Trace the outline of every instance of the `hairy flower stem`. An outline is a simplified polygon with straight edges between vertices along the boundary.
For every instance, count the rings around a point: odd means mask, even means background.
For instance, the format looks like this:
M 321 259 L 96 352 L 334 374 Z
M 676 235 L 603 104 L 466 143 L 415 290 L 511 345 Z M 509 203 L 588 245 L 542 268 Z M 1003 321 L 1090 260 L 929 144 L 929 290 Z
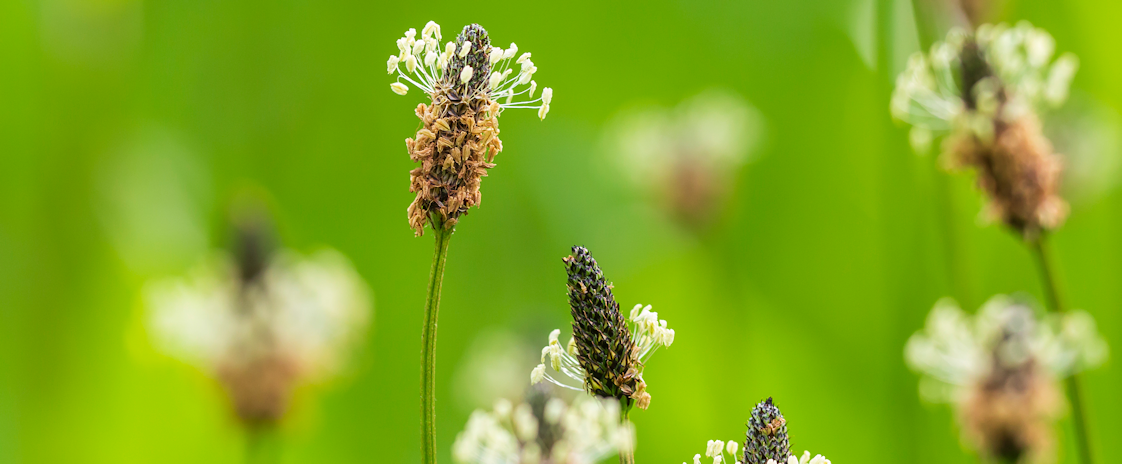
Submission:
M 1068 397 L 1072 407 L 1072 417 L 1080 456 L 1082 464 L 1093 464 L 1091 447 L 1081 389 L 1081 384 L 1078 374 L 1073 374 L 1064 381 Z M 1038 262 L 1041 274 L 1045 296 L 1050 310 L 1059 313 L 1066 311 L 1059 293 L 1054 272 L 1054 268 L 1043 237 L 1039 237 L 1032 246 Z
M 435 248 L 427 291 L 422 338 L 421 375 L 421 450 L 423 464 L 436 464 L 436 430 L 435 419 L 436 415 L 435 384 L 437 322 L 442 284 L 449 244 L 454 230 L 447 229 L 435 213 L 432 223 L 435 237 Z

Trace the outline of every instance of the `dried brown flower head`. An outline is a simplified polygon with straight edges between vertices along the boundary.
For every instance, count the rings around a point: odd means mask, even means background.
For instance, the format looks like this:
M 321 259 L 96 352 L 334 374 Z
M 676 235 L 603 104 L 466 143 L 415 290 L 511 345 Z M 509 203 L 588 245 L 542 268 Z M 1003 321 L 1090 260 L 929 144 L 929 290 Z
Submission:
M 499 104 L 490 99 L 486 77 L 489 73 L 488 56 L 492 48 L 486 33 L 479 25 L 470 25 L 456 38 L 457 50 L 470 42 L 470 49 L 465 57 L 454 55 L 442 80 L 438 82 L 430 104 L 419 104 L 415 112 L 425 125 L 413 139 L 407 139 L 406 143 L 411 159 L 421 165 L 410 172 L 410 191 L 418 194 L 408 210 L 410 226 L 421 236 L 425 222 L 431 221 L 432 226 L 454 227 L 460 216 L 481 201 L 480 181 L 494 165 L 491 161 L 502 148 L 498 126 Z M 466 65 L 477 71 L 465 82 L 460 78 Z
M 507 50 L 492 46 L 487 31 L 477 24 L 465 26 L 454 42 L 448 42 L 443 52 L 439 53 L 440 27 L 430 21 L 418 39 L 413 28 L 397 41 L 400 54 L 389 58 L 387 70 L 426 92 L 431 102 L 419 104 L 414 112 L 423 124 L 415 137 L 405 141 L 411 159 L 421 165 L 411 171 L 410 190 L 417 195 L 408 209 L 409 224 L 418 236 L 422 235 L 424 226 L 453 228 L 461 215 L 481 202 L 480 182 L 494 164 L 494 158 L 503 148 L 499 135 L 498 117 L 504 108 L 537 108 L 542 119 L 548 112 L 553 90 L 546 87 L 538 99 L 532 99 L 538 85 L 531 80 L 536 69 L 527 52 L 511 63 L 518 47 L 512 43 Z M 406 95 L 409 87 L 399 81 L 390 85 L 395 93 Z M 533 100 L 515 102 L 514 97 L 524 95 Z M 521 64 L 521 71 L 513 76 L 513 64 Z
M 992 142 L 987 144 L 974 135 L 966 135 L 952 139 L 949 154 L 955 166 L 972 166 L 977 171 L 979 187 L 987 193 L 990 200 L 986 213 L 989 218 L 999 220 L 1020 233 L 1027 239 L 1035 239 L 1043 230 L 1052 229 L 1061 225 L 1068 211 L 1067 203 L 1058 195 L 1062 167 L 1060 160 L 1052 151 L 1052 146 L 1042 133 L 1038 119 L 1030 112 L 1011 122 L 995 121 Z
M 924 152 L 935 134 L 949 133 L 944 142 L 944 164 L 951 168 L 972 168 L 977 174 L 979 186 L 988 196 L 987 217 L 1001 221 L 1028 240 L 1035 240 L 1043 231 L 1061 226 L 1067 212 L 1067 204 L 1059 195 L 1061 160 L 1043 133 L 1039 117 L 1042 113 L 1061 104 L 1067 97 L 1069 84 L 1079 62 L 1072 54 L 1066 54 L 1053 61 L 1054 41 L 1046 31 L 1021 21 L 1016 27 L 982 25 L 974 32 L 952 30 L 945 41 L 934 44 L 929 54 L 919 53 L 913 56 L 906 71 L 899 76 L 892 102 L 892 113 L 898 119 L 913 124 L 911 140 L 917 151 Z
M 1035 113 L 1024 109 L 1007 108 L 1017 103 L 1010 101 L 1011 90 L 997 77 L 976 40 L 972 37 L 965 40 L 961 53 L 961 78 L 965 88 L 975 89 L 962 95 L 965 106 L 987 116 L 974 118 L 975 129 L 955 133 L 948 141 L 945 162 L 951 167 L 972 167 L 977 172 L 979 185 L 987 194 L 990 201 L 987 207 L 987 217 L 1003 222 L 1030 240 L 1034 239 L 1044 230 L 1058 227 L 1066 217 L 1067 204 L 1058 194 L 1062 166 L 1059 157 L 1053 152 L 1051 144 L 1043 134 L 1041 125 Z

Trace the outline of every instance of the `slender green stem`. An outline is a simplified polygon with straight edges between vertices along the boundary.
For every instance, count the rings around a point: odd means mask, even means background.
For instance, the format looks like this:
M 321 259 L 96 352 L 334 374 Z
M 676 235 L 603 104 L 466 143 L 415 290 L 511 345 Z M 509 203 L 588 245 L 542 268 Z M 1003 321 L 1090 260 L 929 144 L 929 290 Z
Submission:
M 444 227 L 442 222 L 434 221 L 435 248 L 427 291 L 424 315 L 424 323 L 422 335 L 421 380 L 421 452 L 424 464 L 436 464 L 436 410 L 435 387 L 437 322 L 442 284 L 449 244 L 454 231 Z
M 1092 453 L 1079 376 L 1074 374 L 1066 378 L 1065 385 L 1072 408 L 1072 415 L 1078 447 L 1082 464 L 1093 464 Z M 1058 313 L 1066 311 L 1059 291 L 1052 261 L 1043 237 L 1041 237 L 1034 242 L 1034 250 L 1039 266 L 1043 283 L 1045 297 L 1048 301 L 1049 309 Z
M 259 425 L 257 426 L 252 426 L 246 429 L 246 443 L 245 462 L 248 464 L 271 464 L 280 462 L 280 456 L 279 441 L 276 436 L 274 427 L 270 425 Z

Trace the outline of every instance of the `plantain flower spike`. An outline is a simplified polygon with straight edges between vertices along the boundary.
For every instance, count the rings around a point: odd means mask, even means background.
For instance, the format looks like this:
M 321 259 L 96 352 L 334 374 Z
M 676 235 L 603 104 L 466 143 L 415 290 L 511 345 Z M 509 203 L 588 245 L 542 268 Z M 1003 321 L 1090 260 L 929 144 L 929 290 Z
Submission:
M 790 454 L 789 438 L 784 417 L 770 397 L 755 406 L 752 410 L 742 454 L 738 454 L 739 444 L 733 440 L 726 442 L 715 440 L 708 440 L 704 457 L 711 458 L 713 464 L 830 464 L 830 460 L 821 455 L 816 455 L 812 458 L 809 451 L 805 451 L 800 458 Z M 696 454 L 693 458 L 693 464 L 702 464 L 702 454 Z
M 397 80 L 390 85 L 393 92 L 406 96 L 409 84 L 426 93 L 431 102 L 419 104 L 414 112 L 424 125 L 406 144 L 411 159 L 420 165 L 411 171 L 410 190 L 417 196 L 408 209 L 409 224 L 420 237 L 425 226 L 453 228 L 460 216 L 481 202 L 480 181 L 494 165 L 494 156 L 504 149 L 499 137 L 498 116 L 507 108 L 537 109 L 542 120 L 548 112 L 553 90 L 546 87 L 539 98 L 532 98 L 537 85 L 531 79 L 538 69 L 529 59 L 512 62 L 513 54 L 492 46 L 487 31 L 477 24 L 468 25 L 441 50 L 441 30 L 439 25 L 430 21 L 418 37 L 415 29 L 410 29 L 397 42 L 399 54 L 390 56 L 387 62 L 388 74 L 397 74 Z M 518 49 L 512 42 L 508 51 Z
M 988 195 L 988 203 L 983 213 L 987 219 L 1000 220 L 1029 240 L 1035 240 L 1041 232 L 1061 226 L 1069 208 L 1058 192 L 1062 163 L 1042 131 L 1041 115 L 1046 111 L 1059 106 L 1066 100 L 1071 80 L 1078 66 L 1078 59 L 1068 52 L 1053 61 L 1055 42 L 1047 32 L 1023 21 L 1014 26 L 982 24 L 975 32 L 953 29 L 944 41 L 935 43 L 927 54 L 917 52 L 912 56 L 905 71 L 898 77 L 891 102 L 891 112 L 895 118 L 912 126 L 910 139 L 917 152 L 925 152 L 936 136 L 943 135 L 943 162 L 949 168 L 973 168 L 977 173 L 979 187 Z
M 542 349 L 542 363 L 531 371 L 531 382 L 536 384 L 544 379 L 568 389 L 585 391 L 596 396 L 618 399 L 625 413 L 634 405 L 646 410 L 652 400 L 642 376 L 644 366 L 655 351 L 662 346 L 668 347 L 673 343 L 674 333 L 650 306 L 636 305 L 625 319 L 612 293 L 612 287 L 587 249 L 577 246 L 572 249 L 573 254 L 563 259 L 568 275 L 568 291 L 573 322 L 573 336 L 564 348 L 559 341 L 560 329 L 550 332 L 548 345 Z M 557 376 L 547 371 L 547 358 L 552 371 L 565 375 Z
M 754 406 L 747 424 L 746 440 L 743 449 L 744 464 L 766 464 L 770 461 L 785 463 L 791 455 L 789 441 L 785 419 L 779 409 L 773 404 L 773 399 L 770 397 Z
M 713 464 L 743 464 L 743 461 L 738 460 L 739 455 L 737 454 L 738 442 L 731 440 L 726 443 L 719 440 L 708 440 L 704 458 L 711 459 Z M 772 459 L 768 459 L 765 464 L 831 464 L 830 460 L 821 455 L 816 455 L 812 458 L 809 451 L 805 451 L 800 458 L 790 454 L 785 460 L 779 461 Z M 695 454 L 692 462 L 695 464 L 702 464 L 703 454 Z
M 349 355 L 361 340 L 371 311 L 369 288 L 342 254 L 327 249 L 306 257 L 278 246 L 269 217 L 256 204 L 235 209 L 233 251 L 215 253 L 188 276 L 156 280 L 146 285 L 144 298 L 148 313 L 148 328 L 159 351 L 198 367 L 218 380 L 225 388 L 238 419 L 248 428 L 273 426 L 285 416 L 294 390 L 302 385 L 328 381 L 344 369 Z
M 921 396 L 932 402 L 948 402 L 955 406 L 964 440 L 987 458 L 1014 463 L 1047 463 L 1055 460 L 1054 426 L 1064 410 L 1059 380 L 1075 373 L 1102 364 L 1108 355 L 1108 347 L 1096 330 L 1094 320 L 1086 312 L 1078 311 L 1037 317 L 1028 305 L 1000 294 L 987 302 L 975 317 L 967 315 L 950 299 L 939 300 L 929 316 L 925 330 L 912 336 L 907 343 L 906 358 L 911 368 L 923 374 L 920 385 Z

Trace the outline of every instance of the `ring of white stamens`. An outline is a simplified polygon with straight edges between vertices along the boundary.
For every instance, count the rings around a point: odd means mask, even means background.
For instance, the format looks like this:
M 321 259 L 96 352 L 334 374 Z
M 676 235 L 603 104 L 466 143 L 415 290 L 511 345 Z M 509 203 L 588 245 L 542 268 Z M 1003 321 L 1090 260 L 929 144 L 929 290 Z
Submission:
M 417 36 L 417 29 L 409 29 L 397 42 L 399 53 L 390 57 L 387 62 L 387 74 L 397 73 L 399 82 L 395 82 L 390 88 L 399 95 L 405 95 L 408 89 L 405 82 L 430 95 L 434 93 L 438 83 L 445 79 L 444 72 L 454 58 L 464 59 L 472 50 L 472 42 L 468 41 L 459 46 L 453 41 L 446 42 L 441 52 L 440 42 L 442 38 L 440 26 L 430 20 Z M 531 53 L 523 53 L 514 59 L 520 49 L 514 42 L 508 48 L 492 47 L 487 56 L 493 73 L 486 77 L 486 84 L 479 91 L 486 92 L 491 100 L 498 102 L 501 109 L 514 108 L 537 109 L 539 117 L 543 119 L 549 113 L 552 90 L 548 88 L 543 89 L 541 97 L 534 99 L 538 84 L 532 78 L 538 69 L 530 59 Z M 465 65 L 458 78 L 460 84 L 467 84 L 474 76 L 475 70 Z M 519 65 L 518 72 L 513 69 L 515 64 Z M 468 98 L 474 96 L 469 94 L 461 97 Z
M 586 373 L 576 357 L 577 351 L 575 340 L 571 338 L 564 349 L 559 341 L 560 329 L 555 329 L 549 334 L 548 343 L 541 351 L 541 363 L 531 371 L 531 384 L 546 380 L 561 387 L 577 391 L 583 391 Z M 630 312 L 629 316 L 632 339 L 636 346 L 639 363 L 638 379 L 642 381 L 642 368 L 658 348 L 663 346 L 668 347 L 674 342 L 674 329 L 669 329 L 665 320 L 659 320 L 657 312 L 651 311 L 652 306 L 637 304 Z M 547 363 L 554 373 L 561 373 L 563 376 L 554 376 L 546 369 Z M 548 99 L 545 94 L 553 92 L 546 88 L 542 96 Z

